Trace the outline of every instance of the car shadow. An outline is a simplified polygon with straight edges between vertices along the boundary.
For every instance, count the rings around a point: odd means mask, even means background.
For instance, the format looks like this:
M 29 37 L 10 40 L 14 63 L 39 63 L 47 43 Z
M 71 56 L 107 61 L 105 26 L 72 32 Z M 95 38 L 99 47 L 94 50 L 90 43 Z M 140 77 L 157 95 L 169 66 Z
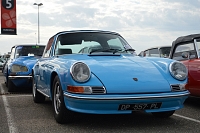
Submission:
M 191 107 L 196 107 L 194 108 L 200 109 L 200 97 L 197 97 L 189 96 L 186 100 L 184 104 Z

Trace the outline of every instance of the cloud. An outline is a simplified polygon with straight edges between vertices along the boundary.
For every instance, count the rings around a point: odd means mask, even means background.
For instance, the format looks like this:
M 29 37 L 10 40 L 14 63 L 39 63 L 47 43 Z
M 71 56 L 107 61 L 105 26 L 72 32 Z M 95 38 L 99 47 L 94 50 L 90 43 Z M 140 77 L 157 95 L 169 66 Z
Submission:
M 103 0 L 99 1 L 89 0 L 76 0 L 72 1 L 66 0 L 50 0 L 43 2 L 43 6 L 39 7 L 40 17 L 40 39 L 42 44 L 46 44 L 50 37 L 60 31 L 84 29 L 107 30 L 118 32 L 129 42 L 138 54 L 142 50 L 152 46 L 165 45 L 171 45 L 172 41 L 176 39 L 179 36 L 195 33 L 199 33 L 200 29 L 199 25 L 200 19 L 200 0 L 194 0 L 145 0 L 141 1 L 135 0 Z M 5 53 L 10 50 L 11 46 L 20 43 L 36 43 L 37 39 L 38 11 L 38 7 L 33 5 L 32 1 L 27 1 L 17 0 L 17 36 L 0 36 L 0 43 L 6 45 L 5 49 L 1 49 L 0 54 Z M 36 0 L 34 2 L 39 3 L 42 1 Z

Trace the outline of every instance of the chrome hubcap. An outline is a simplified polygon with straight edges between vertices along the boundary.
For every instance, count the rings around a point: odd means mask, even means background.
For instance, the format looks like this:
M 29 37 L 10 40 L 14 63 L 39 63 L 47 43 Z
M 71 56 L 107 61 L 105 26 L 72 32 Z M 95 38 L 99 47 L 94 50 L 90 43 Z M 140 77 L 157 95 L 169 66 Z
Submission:
M 58 114 L 60 112 L 61 104 L 61 94 L 60 87 L 58 83 L 56 83 L 54 91 L 55 91 L 54 94 L 54 106 L 56 114 Z

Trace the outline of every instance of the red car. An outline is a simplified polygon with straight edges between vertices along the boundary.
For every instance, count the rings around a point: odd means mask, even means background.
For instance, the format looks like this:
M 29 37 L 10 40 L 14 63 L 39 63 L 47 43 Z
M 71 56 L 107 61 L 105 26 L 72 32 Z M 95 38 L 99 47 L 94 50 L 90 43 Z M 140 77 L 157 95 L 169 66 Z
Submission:
M 174 59 L 180 61 L 185 64 L 188 69 L 188 82 L 186 86 L 186 90 L 187 88 L 190 92 L 192 96 L 200 96 L 200 34 L 192 34 L 190 35 L 179 37 L 172 43 L 172 47 L 169 58 Z

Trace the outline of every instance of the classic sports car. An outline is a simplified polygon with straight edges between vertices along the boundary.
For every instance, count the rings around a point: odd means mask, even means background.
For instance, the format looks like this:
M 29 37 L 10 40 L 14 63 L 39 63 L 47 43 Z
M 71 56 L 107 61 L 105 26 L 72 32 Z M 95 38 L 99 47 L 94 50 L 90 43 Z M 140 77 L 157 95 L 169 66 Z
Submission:
M 20 87 L 27 87 L 31 88 L 32 84 L 31 80 L 32 76 L 32 69 L 37 60 L 38 59 L 42 56 L 45 46 L 43 45 L 37 45 L 33 44 L 35 45 L 16 45 L 11 48 L 11 54 L 10 58 L 7 62 L 5 66 L 3 71 L 4 75 L 4 79 L 9 92 L 15 91 Z
M 190 91 L 192 97 L 193 96 L 200 96 L 200 34 L 192 34 L 190 35 L 179 37 L 172 43 L 172 47 L 170 55 L 170 58 L 176 60 L 181 61 L 188 69 L 188 82 L 186 86 L 186 89 Z
M 165 58 L 143 58 L 130 53 L 134 50 L 120 34 L 114 32 L 90 30 L 82 30 L 78 31 L 69 31 L 59 32 L 50 38 L 45 48 L 43 55 L 34 66 L 32 74 L 33 88 L 33 99 L 35 103 L 40 103 L 45 101 L 45 97 L 48 97 L 52 101 L 55 119 L 59 123 L 70 122 L 73 116 L 73 112 L 89 113 L 94 114 L 129 114 L 135 111 L 143 111 L 151 113 L 158 117 L 169 117 L 177 110 L 182 108 L 185 100 L 189 96 L 189 91 L 185 90 L 185 85 L 187 81 L 187 68 L 180 62 Z
M 141 53 L 137 56 L 148 57 L 157 57 L 168 58 L 170 53 L 171 46 L 155 46 L 157 47 L 152 47 L 140 52 Z

